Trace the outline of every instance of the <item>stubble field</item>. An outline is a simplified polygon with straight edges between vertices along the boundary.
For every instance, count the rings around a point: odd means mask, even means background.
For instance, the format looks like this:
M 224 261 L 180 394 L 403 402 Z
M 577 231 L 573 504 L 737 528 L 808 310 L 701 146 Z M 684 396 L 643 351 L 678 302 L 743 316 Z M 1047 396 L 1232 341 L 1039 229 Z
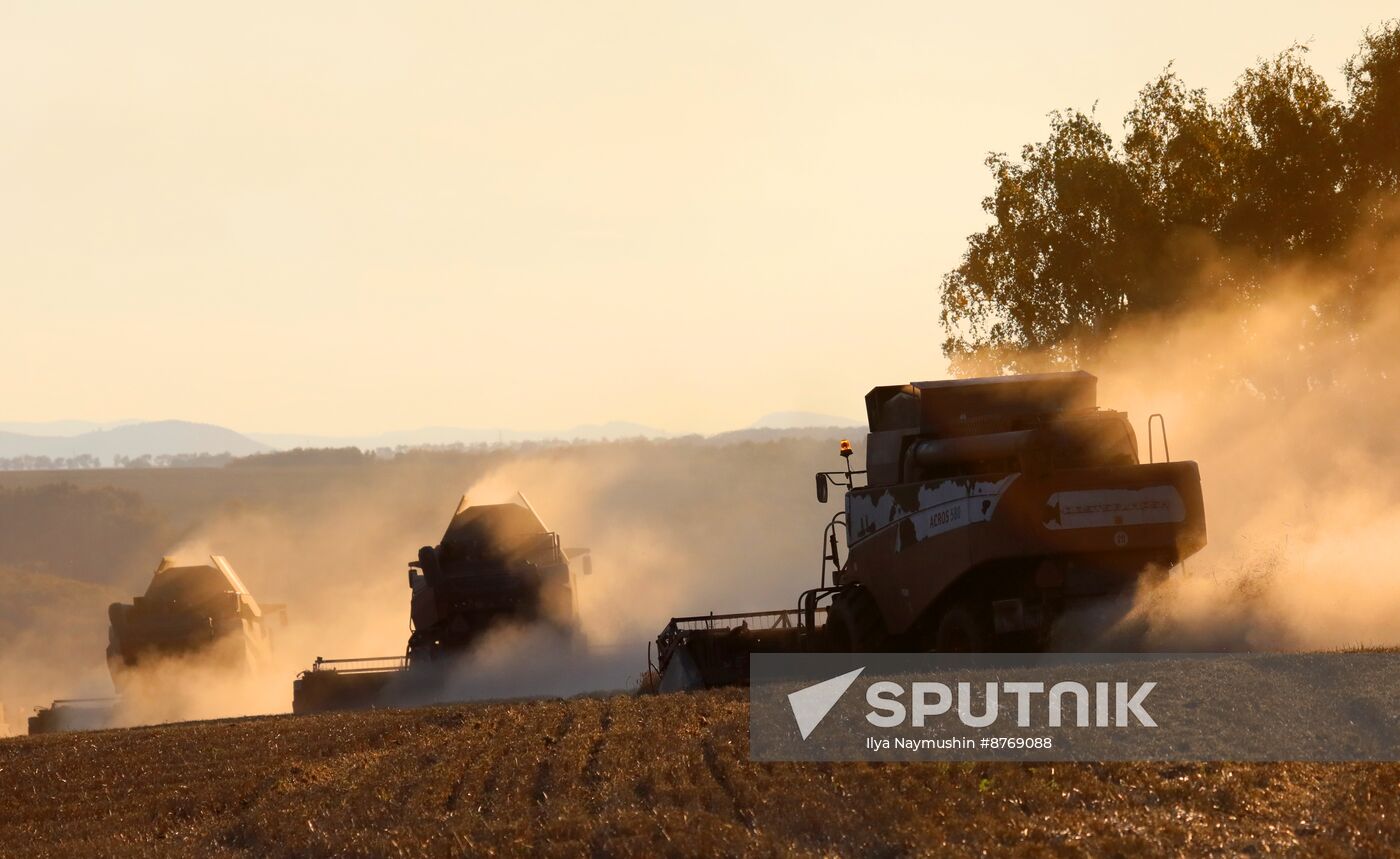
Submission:
M 1400 765 L 1252 764 L 825 764 L 758 764 L 747 761 L 747 702 L 743 691 L 727 690 L 667 696 L 587 698 L 212 722 L 0 740 L 0 853 L 9 856 L 301 856 L 618 855 L 1049 855 L 1238 854 L 1385 855 L 1400 845 Z

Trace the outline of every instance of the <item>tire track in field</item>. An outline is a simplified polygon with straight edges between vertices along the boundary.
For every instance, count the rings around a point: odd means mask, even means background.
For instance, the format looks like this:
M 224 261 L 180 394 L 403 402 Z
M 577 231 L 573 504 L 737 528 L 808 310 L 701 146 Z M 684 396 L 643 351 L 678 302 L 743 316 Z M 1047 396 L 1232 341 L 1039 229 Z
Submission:
M 661 770 L 676 768 L 685 757 L 678 740 L 657 727 L 671 722 L 671 717 L 648 718 L 646 701 L 635 696 L 617 696 L 608 699 L 605 711 L 599 714 L 599 732 L 588 750 L 582 783 L 585 791 L 582 806 L 587 817 L 596 823 L 579 846 L 593 856 L 674 854 L 676 842 L 667 826 L 668 801 L 663 795 Z
M 753 764 L 745 760 L 734 744 L 734 738 L 740 736 L 747 723 L 740 725 L 733 709 L 723 702 L 719 702 L 718 706 L 698 719 L 705 730 L 700 741 L 700 754 L 709 775 L 728 804 L 733 817 L 752 833 L 756 828 L 756 813 L 753 800 L 753 781 L 756 775 Z
M 745 825 L 752 829 L 752 817 L 742 808 L 737 795 L 730 779 L 721 766 L 718 760 L 714 741 L 706 738 L 701 744 L 701 756 L 710 777 L 719 790 L 720 794 L 724 797 L 732 814 L 745 822 Z
M 478 809 L 483 821 L 508 824 L 518 816 L 520 802 L 528 799 L 533 803 L 533 789 L 539 766 L 544 737 L 557 735 L 561 724 L 572 716 L 567 707 L 553 701 L 509 706 L 509 717 L 495 739 L 495 746 L 487 751 L 492 762 L 480 792 Z M 527 779 L 526 772 L 533 774 Z
M 567 739 L 578 717 L 575 709 L 569 708 L 564 711 L 563 715 L 550 734 L 541 739 L 546 749 L 540 754 L 540 759 L 535 768 L 532 784 L 531 796 L 537 805 L 541 806 L 539 814 L 544 815 L 543 807 L 549 800 L 548 788 L 552 786 L 552 777 L 556 762 L 556 757 Z
M 444 810 L 450 817 L 462 809 L 466 797 L 479 800 L 473 813 L 482 812 L 485 797 L 496 790 L 504 755 L 500 754 L 497 745 L 500 737 L 504 736 L 512 714 L 508 710 L 504 712 L 493 712 L 491 718 L 471 721 L 463 720 L 457 723 L 451 738 L 454 742 L 444 743 L 444 762 L 437 768 L 446 773 L 455 772 L 443 803 Z M 484 760 L 490 762 L 484 767 L 479 764 Z
M 607 699 L 601 709 L 597 734 L 586 752 L 583 770 L 583 780 L 589 794 L 593 810 L 597 811 L 601 803 L 600 788 L 604 780 L 599 768 L 601 756 L 604 747 L 610 738 L 610 731 L 616 706 L 616 699 Z

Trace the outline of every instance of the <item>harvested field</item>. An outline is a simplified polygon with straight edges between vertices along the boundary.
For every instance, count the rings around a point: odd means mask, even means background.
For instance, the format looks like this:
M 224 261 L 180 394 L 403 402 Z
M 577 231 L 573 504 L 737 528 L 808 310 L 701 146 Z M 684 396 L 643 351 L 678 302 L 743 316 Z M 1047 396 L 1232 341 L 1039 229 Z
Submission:
M 0 741 L 0 852 L 5 855 L 428 856 L 490 854 L 724 855 L 728 854 L 891 855 L 908 853 L 1046 855 L 1224 854 L 1290 852 L 1327 855 L 1392 854 L 1400 842 L 1400 765 L 1064 764 L 779 765 L 747 762 L 747 701 L 739 690 L 696 694 L 467 705 L 303 717 L 269 717 Z

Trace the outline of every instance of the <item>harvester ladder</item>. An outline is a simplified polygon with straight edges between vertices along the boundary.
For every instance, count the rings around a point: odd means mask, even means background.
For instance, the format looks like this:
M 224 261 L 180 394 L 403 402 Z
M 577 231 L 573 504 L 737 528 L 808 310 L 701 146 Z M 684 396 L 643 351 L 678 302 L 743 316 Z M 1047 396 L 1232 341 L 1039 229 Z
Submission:
M 1153 432 L 1154 422 L 1160 427 L 1164 454 L 1164 462 L 1171 462 L 1164 415 L 1160 413 L 1155 413 L 1149 416 L 1149 463 L 1155 463 L 1155 441 Z M 1182 573 L 1186 574 L 1187 566 L 1183 558 L 1178 563 Z
M 1164 462 L 1171 462 L 1164 415 L 1160 413 L 1155 413 L 1149 416 L 1149 463 L 1155 463 L 1155 451 L 1154 422 L 1159 425 L 1163 444 Z
M 835 573 L 842 569 L 837 532 L 838 528 L 844 528 L 849 535 L 849 530 L 844 511 L 838 511 L 832 518 L 825 528 L 823 538 L 823 552 L 820 584 L 823 589 L 827 586 L 827 576 L 828 564 L 831 565 L 833 584 Z

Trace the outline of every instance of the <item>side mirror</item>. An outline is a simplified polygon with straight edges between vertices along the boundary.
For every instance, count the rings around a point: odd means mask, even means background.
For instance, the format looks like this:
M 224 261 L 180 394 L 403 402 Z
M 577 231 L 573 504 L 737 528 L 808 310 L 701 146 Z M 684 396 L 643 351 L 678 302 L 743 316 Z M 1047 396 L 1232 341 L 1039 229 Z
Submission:
M 275 615 L 279 618 L 281 627 L 287 627 L 289 624 L 286 605 L 279 603 L 261 605 L 262 614 L 265 624 L 271 615 Z
M 578 570 L 582 576 L 592 575 L 592 563 L 591 552 L 589 548 L 579 547 L 565 547 L 563 551 L 565 558 L 570 564 L 572 568 Z M 580 561 L 578 567 L 572 567 L 574 560 Z
M 816 495 L 818 502 L 823 504 L 828 502 L 828 482 L 825 473 L 818 473 L 816 476 Z

